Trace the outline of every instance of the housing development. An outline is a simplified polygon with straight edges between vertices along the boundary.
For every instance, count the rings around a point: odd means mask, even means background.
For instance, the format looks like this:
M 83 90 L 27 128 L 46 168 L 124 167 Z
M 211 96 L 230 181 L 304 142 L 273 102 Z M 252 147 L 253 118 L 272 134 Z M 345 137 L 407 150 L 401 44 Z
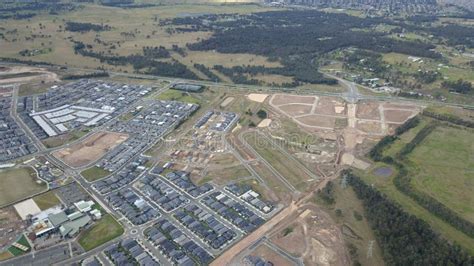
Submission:
M 474 74 L 474 8 L 464 1 L 406 0 L 280 0 L 85 0 L 27 1 L 0 1 L 0 266 L 49 265 L 105 266 L 120 265 L 207 265 L 282 266 L 322 265 L 474 265 Z

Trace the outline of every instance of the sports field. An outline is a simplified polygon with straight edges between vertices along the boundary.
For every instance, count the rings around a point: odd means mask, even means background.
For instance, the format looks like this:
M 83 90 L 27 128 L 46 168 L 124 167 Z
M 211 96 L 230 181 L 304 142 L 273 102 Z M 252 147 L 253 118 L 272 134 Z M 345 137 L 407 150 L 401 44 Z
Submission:
M 35 171 L 31 168 L 11 168 L 7 169 L 0 169 L 0 183 L 2 184 L 0 187 L 0 206 L 2 206 L 25 198 L 43 191 L 47 188 L 45 183 L 38 184 L 37 181 L 38 180 Z
M 109 214 L 102 217 L 99 221 L 90 228 L 85 231 L 79 236 L 78 241 L 81 246 L 87 251 L 88 251 L 105 243 L 123 234 L 124 230 L 120 224 Z

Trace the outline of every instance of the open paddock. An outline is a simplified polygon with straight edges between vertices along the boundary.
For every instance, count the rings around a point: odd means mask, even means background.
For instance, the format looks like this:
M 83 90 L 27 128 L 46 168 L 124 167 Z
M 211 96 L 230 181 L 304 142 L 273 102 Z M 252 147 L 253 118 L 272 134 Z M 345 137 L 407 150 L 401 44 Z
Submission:
M 53 153 L 54 156 L 62 161 L 68 165 L 75 168 L 83 167 L 88 165 L 98 160 L 109 151 L 124 141 L 129 137 L 125 134 L 116 133 L 108 132 L 99 132 L 95 134 L 90 136 L 82 142 L 78 143 L 66 148 L 57 151 Z
M 31 168 L 11 168 L 7 169 L 0 169 L 0 206 L 15 202 L 33 195 L 39 193 L 43 191 L 47 188 L 45 184 L 38 182 L 37 175 L 35 171 Z

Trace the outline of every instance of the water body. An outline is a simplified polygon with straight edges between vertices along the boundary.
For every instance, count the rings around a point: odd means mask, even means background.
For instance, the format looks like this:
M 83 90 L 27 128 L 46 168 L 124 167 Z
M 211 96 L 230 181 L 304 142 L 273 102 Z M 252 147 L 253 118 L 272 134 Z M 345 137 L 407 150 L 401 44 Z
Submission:
M 394 171 L 393 170 L 392 168 L 388 167 L 381 167 L 376 169 L 372 172 L 377 176 L 382 177 L 388 177 L 392 175 Z

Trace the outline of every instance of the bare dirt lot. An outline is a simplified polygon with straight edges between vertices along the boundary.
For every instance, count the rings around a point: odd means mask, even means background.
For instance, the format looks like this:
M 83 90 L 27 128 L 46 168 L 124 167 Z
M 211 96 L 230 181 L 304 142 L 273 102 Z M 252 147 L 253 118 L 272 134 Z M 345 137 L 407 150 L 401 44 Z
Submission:
M 86 166 L 94 162 L 99 159 L 105 154 L 112 149 L 127 139 L 128 135 L 124 134 L 108 132 L 99 132 L 95 134 L 90 136 L 86 139 L 80 143 L 75 144 L 71 146 L 57 151 L 53 153 L 54 156 L 67 164 L 72 167 L 77 168 Z
M 0 84 L 20 83 L 29 82 L 35 80 L 41 80 L 45 83 L 59 81 L 58 77 L 56 73 L 50 72 L 42 68 L 21 66 L 15 66 L 10 68 L 6 68 L 3 70 L 0 69 Z
M 306 249 L 306 245 L 304 239 L 305 238 L 304 233 L 303 227 L 300 223 L 296 223 L 289 226 L 284 229 L 273 237 L 272 238 L 272 242 L 277 245 L 281 248 L 285 250 L 294 255 L 299 256 L 303 255 Z
M 308 114 L 311 112 L 312 107 L 311 105 L 295 104 L 290 104 L 286 105 L 279 106 L 279 107 L 281 110 L 289 115 L 293 116 L 297 116 L 301 115 Z
M 248 96 L 249 100 L 261 103 L 265 101 L 268 96 L 268 94 L 249 94 Z
M 414 111 L 396 110 L 385 110 L 384 113 L 385 117 L 388 122 L 398 123 L 402 123 L 412 116 L 414 115 Z
M 361 121 L 357 121 L 356 128 L 359 130 L 369 134 L 380 134 L 382 130 L 381 129 L 381 123 L 379 122 L 367 121 L 363 121 L 359 120 Z
M 281 94 L 277 94 L 272 97 L 271 102 L 274 105 L 279 105 L 293 103 L 312 104 L 313 104 L 317 97 L 313 96 L 301 96 L 295 95 Z
M 297 120 L 310 127 L 316 127 L 332 129 L 335 125 L 336 118 L 332 117 L 327 117 L 315 115 L 307 115 L 309 116 L 305 116 L 297 118 Z
M 360 104 L 358 104 L 357 109 L 356 117 L 358 118 L 369 119 L 374 119 L 379 120 L 380 118 L 379 103 L 373 102 L 364 102 Z
M 340 99 L 332 97 L 320 97 L 320 98 L 317 105 L 314 110 L 314 113 L 318 114 L 329 115 L 344 115 L 346 112 L 346 110 L 344 102 Z M 338 114 L 336 111 L 336 107 L 342 107 L 343 109 L 337 111 L 341 111 Z

